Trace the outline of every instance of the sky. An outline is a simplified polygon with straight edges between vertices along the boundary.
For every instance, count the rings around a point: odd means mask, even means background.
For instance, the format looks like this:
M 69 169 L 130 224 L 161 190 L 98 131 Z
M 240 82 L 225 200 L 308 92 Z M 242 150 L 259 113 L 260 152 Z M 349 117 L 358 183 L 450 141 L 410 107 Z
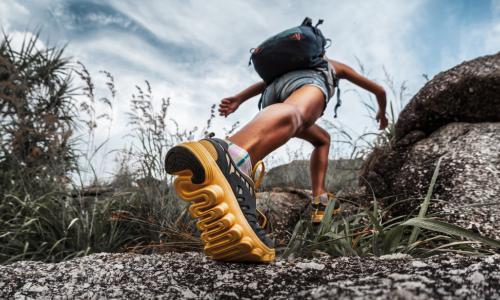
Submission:
M 98 72 L 105 69 L 114 75 L 118 92 L 110 130 L 99 130 L 97 139 L 104 139 L 110 134 L 109 147 L 115 149 L 131 142 L 123 137 L 129 132 L 126 114 L 135 85 L 143 85 L 144 80 L 150 81 L 156 99 L 169 96 L 172 104 L 170 115 L 184 128 L 203 127 L 210 114 L 210 107 L 224 97 L 233 95 L 260 79 L 255 71 L 248 66 L 249 50 L 273 34 L 300 24 L 306 15 L 315 20 L 320 18 L 325 20 L 320 30 L 333 42 L 327 53 L 329 57 L 347 64 L 361 72 L 360 61 L 367 76 L 387 87 L 385 71 L 391 76 L 395 86 L 406 83 L 409 99 L 426 83 L 423 73 L 431 78 L 438 73 L 464 61 L 500 51 L 500 0 L 413 0 L 355 0 L 351 1 L 317 0 L 308 1 L 226 0 L 145 1 L 119 0 L 98 1 L 90 0 L 0 0 L 0 25 L 18 44 L 24 35 L 42 30 L 40 46 L 67 44 L 66 54 L 86 65 L 94 78 L 98 91 L 104 93 L 104 76 Z M 366 99 L 367 95 L 348 82 L 341 82 L 343 105 L 339 110 L 339 118 L 333 119 L 334 98 L 322 118 L 335 123 L 354 136 L 367 132 L 376 131 L 376 125 L 367 114 L 357 91 Z M 258 113 L 258 96 L 243 104 L 238 111 L 226 118 L 217 116 L 213 122 L 213 131 L 219 136 L 236 121 L 245 124 Z M 303 144 L 293 140 L 287 147 L 280 148 L 274 156 L 286 163 L 288 153 Z M 307 145 L 301 153 L 307 158 L 312 148 Z M 333 144 L 332 153 L 342 147 Z

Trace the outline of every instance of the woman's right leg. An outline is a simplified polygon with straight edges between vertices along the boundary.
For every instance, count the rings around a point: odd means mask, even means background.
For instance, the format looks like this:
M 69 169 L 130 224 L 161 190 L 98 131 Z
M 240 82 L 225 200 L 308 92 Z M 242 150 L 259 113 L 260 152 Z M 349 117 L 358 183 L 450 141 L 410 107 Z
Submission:
M 230 157 L 229 143 L 218 139 L 204 139 L 198 142 L 186 142 L 174 147 L 167 152 L 165 165 L 168 173 L 177 176 L 174 183 L 175 190 L 181 198 L 193 202 L 190 208 L 191 216 L 200 219 L 197 224 L 202 233 L 201 238 L 204 243 L 205 252 L 217 260 L 269 262 L 275 258 L 275 251 L 271 241 L 257 223 L 256 216 L 256 202 L 254 188 L 251 181 L 247 180 L 241 171 Z M 304 129 L 312 125 L 321 114 L 325 104 L 323 92 L 316 86 L 303 86 L 290 95 L 283 103 L 271 105 L 260 113 L 248 124 L 228 140 L 246 150 L 254 164 Z
M 247 151 L 248 151 L 252 164 L 254 164 L 285 143 L 300 132 L 314 124 L 321 115 L 325 104 L 324 94 L 318 87 L 306 85 L 293 92 L 283 103 L 277 103 L 269 106 L 264 109 L 251 121 L 239 131 L 228 139 L 232 142 Z

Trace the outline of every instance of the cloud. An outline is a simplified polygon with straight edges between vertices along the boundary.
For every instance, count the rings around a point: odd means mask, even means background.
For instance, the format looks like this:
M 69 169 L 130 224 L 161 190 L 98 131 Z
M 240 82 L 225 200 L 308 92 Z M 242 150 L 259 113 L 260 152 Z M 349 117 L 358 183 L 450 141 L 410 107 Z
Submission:
M 499 17 L 500 15 L 500 0 L 492 0 L 491 5 L 492 10 L 494 15 L 497 17 Z
M 500 51 L 500 0 L 493 0 L 491 5 L 492 9 L 492 20 L 488 27 L 484 43 L 484 50 L 491 53 L 495 53 Z
M 5 31 L 9 32 L 11 24 L 14 20 L 18 18 L 22 18 L 26 19 L 29 14 L 29 10 L 21 4 L 14 2 L 8 2 L 2 1 L 4 2 L 0 2 L 0 18 L 1 22 L 0 24 Z
M 364 64 L 370 78 L 382 83 L 384 79 L 382 65 L 391 73 L 397 84 L 407 79 L 411 92 L 416 92 L 422 83 L 421 74 L 440 69 L 442 62 L 455 63 L 463 53 L 479 53 L 497 48 L 500 28 L 497 17 L 493 27 L 483 24 L 469 36 L 461 36 L 464 43 L 458 53 L 445 52 L 426 43 L 420 30 L 431 22 L 429 10 L 430 1 L 401 1 L 393 0 L 340 2 L 323 0 L 311 2 L 297 1 L 266 1 L 262 0 L 244 1 L 149 1 L 140 3 L 130 0 L 110 0 L 105 3 L 98 1 L 69 0 L 0 2 L 0 14 L 2 25 L 12 31 L 23 31 L 29 25 L 44 24 L 45 35 L 68 41 L 67 53 L 82 61 L 95 74 L 104 68 L 115 76 L 118 90 L 115 119 L 112 130 L 113 146 L 118 146 L 127 130 L 124 114 L 128 109 L 128 101 L 136 86 L 146 79 L 151 82 L 156 99 L 170 96 L 173 104 L 171 114 L 184 128 L 203 127 L 211 106 L 226 96 L 232 95 L 259 79 L 256 73 L 247 66 L 249 50 L 274 33 L 299 24 L 305 16 L 326 19 L 320 29 L 334 41 L 327 54 L 358 69 L 356 57 Z M 347 82 L 342 82 L 344 104 L 340 110 L 340 118 L 334 122 L 355 133 L 376 130 L 374 123 L 364 116 L 365 110 L 356 94 L 348 92 L 355 87 Z M 220 134 L 238 120 L 245 125 L 257 112 L 257 98 L 243 105 L 240 110 L 226 119 L 217 117 L 213 129 Z M 433 60 L 434 66 L 422 64 L 423 49 L 435 55 L 441 51 L 447 58 Z M 333 104 L 327 108 L 324 118 L 333 120 Z M 496 0 L 491 5 L 497 16 L 500 10 L 500 1 Z M 481 46 L 475 52 L 468 50 L 473 48 L 477 41 Z M 99 85 L 104 86 L 103 78 L 96 76 Z M 293 141 L 292 148 L 297 149 L 297 143 Z M 285 155 L 281 149 L 278 155 Z
M 418 64 L 402 38 L 411 31 L 412 23 L 407 21 L 422 5 L 394 2 L 388 4 L 357 1 L 340 5 L 327 1 L 320 1 L 312 5 L 299 2 L 270 3 L 266 1 L 220 1 L 152 2 L 140 5 L 132 1 L 112 1 L 107 5 L 98 5 L 94 2 L 70 1 L 68 5 L 61 1 L 47 6 L 59 25 L 63 25 L 70 41 L 68 52 L 82 60 L 94 73 L 104 68 L 115 74 L 120 97 L 124 99 L 117 104 L 117 110 L 122 113 L 128 109 L 127 97 L 134 92 L 134 86 L 144 79 L 150 80 L 158 97 L 171 97 L 173 102 L 172 113 L 184 127 L 203 127 L 211 105 L 218 102 L 220 98 L 236 93 L 258 79 L 257 75 L 246 66 L 249 55 L 248 50 L 276 32 L 300 23 L 306 14 L 314 18 L 324 17 L 326 21 L 321 29 L 334 40 L 334 45 L 329 51 L 330 56 L 355 65 L 355 56 L 359 57 L 368 68 L 378 70 L 372 76 L 380 76 L 382 63 L 402 74 L 418 73 Z M 368 125 L 358 126 L 363 110 L 357 98 L 346 92 L 340 120 L 358 120 L 351 124 L 355 131 L 361 132 Z M 226 119 L 217 119 L 214 129 L 220 133 L 223 127 L 230 127 L 235 121 L 248 122 L 257 112 L 255 99 Z M 118 117 L 113 128 L 113 136 L 119 136 L 126 132 L 126 120 Z M 324 117 L 332 118 L 331 106 Z M 372 14 L 376 10 L 381 10 L 381 14 Z M 395 58 L 393 52 L 402 53 Z M 88 32 L 81 32 L 84 27 Z

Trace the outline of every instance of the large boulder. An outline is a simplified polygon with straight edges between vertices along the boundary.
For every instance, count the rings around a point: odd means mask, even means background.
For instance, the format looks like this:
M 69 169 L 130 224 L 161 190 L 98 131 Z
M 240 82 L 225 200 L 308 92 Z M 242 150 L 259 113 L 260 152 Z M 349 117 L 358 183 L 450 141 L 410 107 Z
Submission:
M 406 149 L 404 154 L 405 158 L 398 169 L 390 173 L 385 174 L 385 178 L 391 180 L 391 194 L 396 195 L 405 195 L 405 197 L 416 197 L 416 204 L 420 203 L 428 188 L 437 160 L 443 156 L 437 183 L 433 195 L 433 212 L 444 213 L 447 220 L 464 227 L 476 230 L 483 234 L 500 239 L 500 206 L 498 202 L 500 195 L 500 122 L 498 123 L 451 123 L 439 129 L 426 138 L 419 141 Z M 405 213 L 408 208 L 412 209 L 416 206 L 403 206 Z
M 310 208 L 309 204 L 312 194 L 310 190 L 304 190 L 292 188 L 275 188 L 270 191 L 257 193 L 257 207 L 264 213 L 268 220 L 268 224 L 265 229 L 268 233 L 272 233 L 272 237 L 275 241 L 276 247 L 286 246 L 291 238 L 291 235 L 297 222 L 302 218 L 308 218 L 307 214 L 310 212 Z
M 398 140 L 415 131 L 419 131 L 428 135 L 440 127 L 452 122 L 500 122 L 500 52 L 493 55 L 484 56 L 461 64 L 449 70 L 439 73 L 418 92 L 400 114 L 396 127 L 396 136 Z
M 299 189 L 311 189 L 311 182 L 309 160 L 295 160 L 290 163 L 278 166 L 272 169 L 267 172 L 262 185 L 264 190 L 270 190 L 275 187 L 291 187 Z M 337 160 L 329 160 L 327 172 L 325 177 L 326 189 L 335 193 L 342 189 L 356 186 L 357 178 L 357 173 L 362 164 L 362 160 L 356 159 L 341 159 Z
M 433 196 L 433 206 L 430 212 L 444 214 L 445 219 L 456 224 L 470 228 L 495 238 L 500 238 L 500 208 L 498 201 L 500 194 L 500 53 L 466 62 L 445 72 L 439 74 L 421 89 L 402 112 L 396 125 L 396 135 L 389 145 L 383 148 L 375 149 L 365 162 L 360 174 L 368 180 L 359 182 L 373 190 L 378 197 L 390 197 L 391 201 L 395 199 L 414 198 L 412 205 L 396 206 L 395 213 L 404 214 L 416 209 L 428 190 L 433 171 L 439 158 L 443 157 L 438 180 Z
M 266 231 L 271 233 L 277 247 L 286 246 L 289 240 L 297 222 L 301 219 L 309 219 L 311 211 L 310 200 L 312 199 L 311 184 L 311 180 L 309 166 L 309 160 L 295 160 L 287 164 L 278 166 L 268 171 L 265 175 L 261 190 L 257 195 L 257 206 L 267 217 L 269 222 Z M 342 160 L 330 160 L 325 180 L 327 190 L 339 195 L 339 191 L 351 191 L 357 189 L 357 174 L 362 164 L 362 160 L 340 159 Z

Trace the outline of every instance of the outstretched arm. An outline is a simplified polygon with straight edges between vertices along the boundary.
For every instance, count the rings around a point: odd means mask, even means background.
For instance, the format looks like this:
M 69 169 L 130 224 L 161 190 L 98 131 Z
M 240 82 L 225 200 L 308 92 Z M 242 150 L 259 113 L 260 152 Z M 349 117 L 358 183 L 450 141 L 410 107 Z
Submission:
M 260 81 L 250 86 L 239 93 L 233 96 L 222 99 L 219 105 L 219 114 L 226 117 L 233 112 L 236 111 L 240 104 L 253 97 L 263 92 L 266 86 L 265 81 Z
M 371 92 L 376 96 L 377 102 L 379 107 L 378 111 L 376 115 L 376 121 L 379 122 L 379 129 L 384 129 L 388 126 L 388 121 L 385 115 L 386 113 L 386 93 L 383 87 L 365 77 L 358 73 L 349 66 L 334 60 L 328 60 L 334 67 L 336 72 L 340 79 L 346 79 L 362 88 Z

